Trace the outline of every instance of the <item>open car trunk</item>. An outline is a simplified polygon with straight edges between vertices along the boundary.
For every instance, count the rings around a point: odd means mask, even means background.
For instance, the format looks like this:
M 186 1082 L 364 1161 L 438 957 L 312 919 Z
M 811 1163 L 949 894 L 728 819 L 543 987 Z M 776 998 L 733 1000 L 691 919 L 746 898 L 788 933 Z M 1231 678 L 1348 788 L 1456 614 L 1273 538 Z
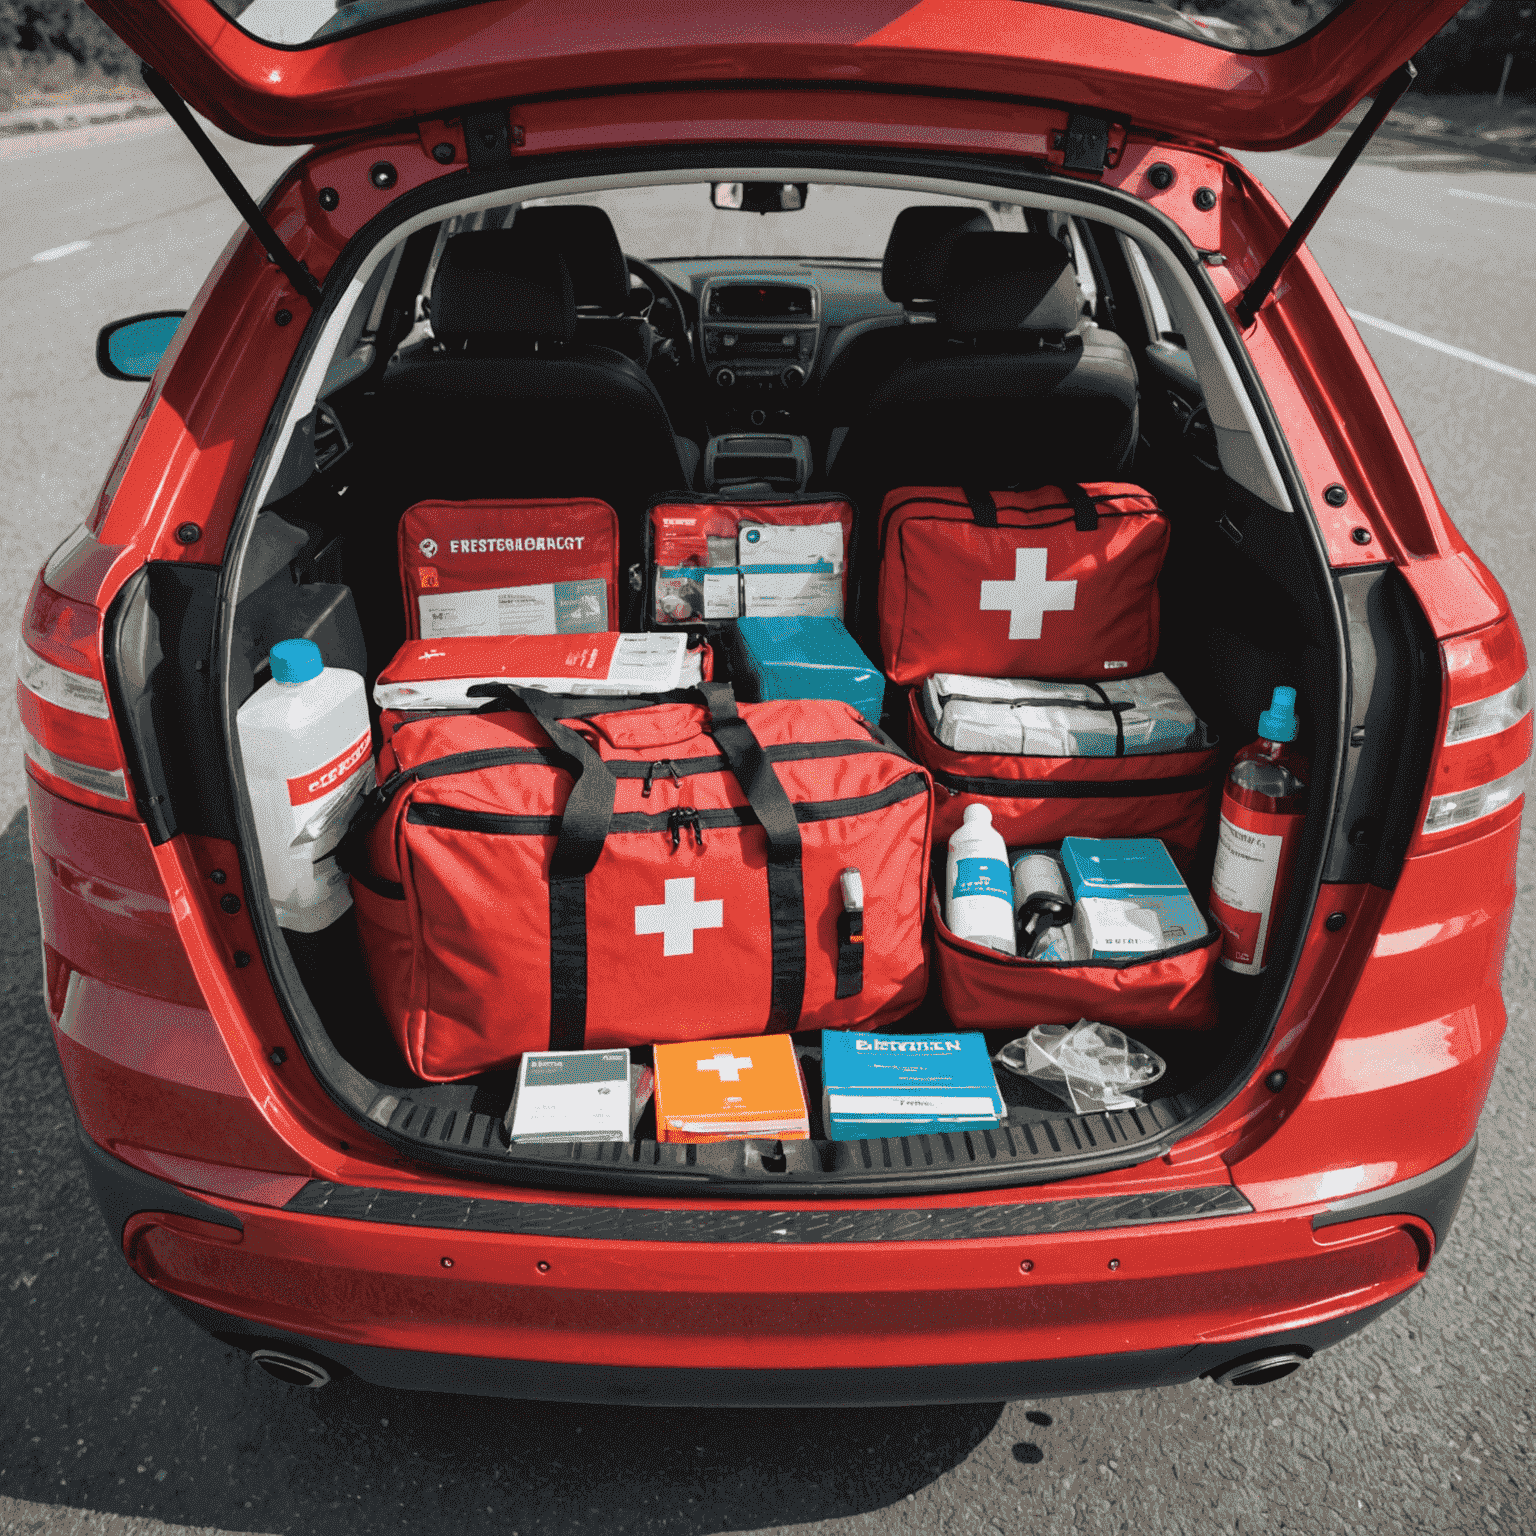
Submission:
M 1127 478 L 1152 491 L 1172 524 L 1172 541 L 1161 579 L 1162 637 L 1157 661 L 1221 745 L 1220 769 L 1249 741 L 1275 684 L 1295 685 L 1313 782 L 1295 881 L 1267 973 L 1258 978 L 1217 971 L 1215 1020 L 1209 1030 L 1127 1029 L 1168 1063 L 1139 1108 L 1075 1117 L 1041 1087 L 999 1071 L 1008 1116 L 998 1129 L 867 1141 L 830 1141 L 821 1122 L 818 1032 L 796 1035 L 811 1114 L 811 1140 L 658 1144 L 652 1106 L 628 1144 L 508 1145 L 504 1125 L 516 1072 L 502 1069 L 454 1083 L 426 1084 L 407 1069 L 372 994 L 353 912 L 317 935 L 280 931 L 267 912 L 255 914 L 278 994 L 314 1071 L 341 1107 L 415 1161 L 498 1182 L 630 1192 L 825 1198 L 1035 1184 L 1148 1161 L 1218 1113 L 1251 1074 L 1278 1020 L 1332 837 L 1349 688 L 1344 633 L 1350 596 L 1335 584 L 1272 415 L 1198 261 L 1160 244 L 1157 220 L 1132 200 L 1097 189 L 1076 217 L 1097 246 L 1097 286 L 1115 290 L 1117 325 L 1137 359 L 1141 391 L 1140 443 Z M 329 663 L 361 671 L 370 685 L 399 642 L 396 523 L 405 506 L 391 503 L 385 450 L 370 416 L 378 374 L 353 330 L 333 326 L 323 334 L 342 338 L 316 411 L 291 392 L 276 419 L 296 423 L 279 461 L 260 464 L 223 573 L 227 622 L 222 634 L 223 709 L 232 743 L 234 713 L 264 677 L 264 657 L 274 641 L 302 634 L 319 640 Z M 1411 611 L 1379 570 L 1368 593 L 1378 651 L 1416 652 L 1420 642 Z M 394 277 L 433 242 L 419 231 L 373 268 L 359 305 L 372 311 L 370 335 L 387 331 Z M 1185 328 L 1156 334 L 1158 305 L 1131 305 L 1132 290 L 1176 269 L 1184 272 L 1170 319 Z M 1221 771 L 1187 883 L 1203 910 L 1209 896 Z M 919 1034 L 969 1026 L 945 1013 L 935 981 L 923 1003 L 893 1028 Z M 978 198 L 1005 184 L 1025 210 L 1046 180 L 1023 172 L 1005 180 L 994 164 L 977 173 Z M 1249 436 L 1236 429 L 1230 401 L 1213 410 L 1206 390 L 1245 390 Z M 262 889 L 248 812 L 244 817 L 247 890 Z M 1133 218 L 1150 265 L 1121 237 Z M 376 252 L 357 251 L 338 264 L 356 273 Z M 706 999 L 698 999 L 700 1040 L 711 1036 Z M 992 1052 L 1023 1030 L 989 1030 Z M 887 725 L 899 738 L 903 728 L 889 692 Z M 244 791 L 232 758 L 237 818 Z M 872 612 L 870 589 L 851 602 Z

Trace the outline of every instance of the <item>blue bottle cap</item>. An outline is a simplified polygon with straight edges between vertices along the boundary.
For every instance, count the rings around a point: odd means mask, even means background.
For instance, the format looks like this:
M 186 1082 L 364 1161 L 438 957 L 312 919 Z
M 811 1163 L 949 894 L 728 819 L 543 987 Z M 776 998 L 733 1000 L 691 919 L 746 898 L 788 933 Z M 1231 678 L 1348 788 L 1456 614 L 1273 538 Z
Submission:
M 280 642 L 272 647 L 269 657 L 273 681 L 286 684 L 302 683 L 320 675 L 323 670 L 322 654 L 317 644 L 309 639 L 297 638 Z
M 1293 742 L 1298 732 L 1298 723 L 1295 713 L 1296 689 L 1286 686 L 1278 686 L 1274 689 L 1270 707 L 1261 714 L 1258 725 L 1259 735 L 1263 739 L 1279 743 Z

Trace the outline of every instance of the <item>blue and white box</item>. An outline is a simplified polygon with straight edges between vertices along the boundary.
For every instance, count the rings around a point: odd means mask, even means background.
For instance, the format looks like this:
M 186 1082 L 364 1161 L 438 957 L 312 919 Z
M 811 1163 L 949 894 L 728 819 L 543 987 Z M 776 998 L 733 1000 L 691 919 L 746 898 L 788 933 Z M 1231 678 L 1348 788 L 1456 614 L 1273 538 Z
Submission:
M 896 1036 L 825 1030 L 822 1034 L 823 1109 L 827 1133 L 833 1141 L 906 1136 L 996 1126 L 1006 1113 L 982 1033 L 975 1032 L 920 1036 Z
M 1207 924 L 1161 840 L 1154 839 L 1097 839 L 1069 837 L 1062 842 L 1061 859 L 1075 903 L 1074 926 L 1088 942 L 1082 956 L 1099 959 L 1178 948 L 1208 935 Z
M 745 617 L 736 622 L 731 666 L 740 698 L 755 702 L 784 699 L 837 699 L 846 702 L 872 722 L 880 720 L 885 683 L 883 674 L 867 657 L 837 617 Z

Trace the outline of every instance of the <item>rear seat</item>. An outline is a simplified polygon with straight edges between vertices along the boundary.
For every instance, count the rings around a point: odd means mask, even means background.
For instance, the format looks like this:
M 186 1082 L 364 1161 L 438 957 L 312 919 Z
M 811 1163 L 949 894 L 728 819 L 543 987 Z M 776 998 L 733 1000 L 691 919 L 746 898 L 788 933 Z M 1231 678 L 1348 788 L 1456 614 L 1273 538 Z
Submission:
M 953 244 L 940 287 L 936 326 L 916 329 L 920 343 L 895 367 L 869 384 L 867 396 L 848 399 L 848 430 L 825 472 L 828 482 L 866 497 L 900 484 L 983 484 L 991 488 L 1112 477 L 1129 467 L 1137 436 L 1137 375 L 1131 353 L 1121 338 L 1083 319 L 1081 291 L 1064 246 L 1045 234 L 965 233 Z
M 373 655 L 390 655 L 404 639 L 393 530 L 406 508 L 420 501 L 591 495 L 609 503 L 619 516 L 621 562 L 639 561 L 643 510 L 656 493 L 690 487 L 698 450 L 675 435 L 663 401 L 637 363 L 609 348 L 577 343 L 574 290 L 565 260 L 553 250 L 521 248 L 510 230 L 486 230 L 455 235 L 447 243 L 431 289 L 433 331 L 445 350 L 418 356 L 386 372 L 373 399 L 371 416 L 360 434 L 372 472 L 354 491 L 348 568 Z

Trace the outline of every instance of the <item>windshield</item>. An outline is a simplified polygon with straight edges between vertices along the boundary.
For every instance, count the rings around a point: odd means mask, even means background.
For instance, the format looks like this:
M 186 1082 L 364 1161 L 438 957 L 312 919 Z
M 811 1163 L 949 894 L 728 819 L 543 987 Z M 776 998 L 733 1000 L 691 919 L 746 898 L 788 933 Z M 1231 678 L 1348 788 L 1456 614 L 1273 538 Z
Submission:
M 1039 0 L 1045 4 L 1106 15 L 1194 38 L 1229 51 L 1264 51 L 1285 47 L 1325 22 L 1349 0 L 1192 0 L 1182 4 L 1167 0 Z M 263 42 L 292 47 L 321 43 L 337 37 L 420 15 L 457 8 L 476 0 L 359 0 L 338 4 L 333 0 L 213 0 L 221 11 Z

